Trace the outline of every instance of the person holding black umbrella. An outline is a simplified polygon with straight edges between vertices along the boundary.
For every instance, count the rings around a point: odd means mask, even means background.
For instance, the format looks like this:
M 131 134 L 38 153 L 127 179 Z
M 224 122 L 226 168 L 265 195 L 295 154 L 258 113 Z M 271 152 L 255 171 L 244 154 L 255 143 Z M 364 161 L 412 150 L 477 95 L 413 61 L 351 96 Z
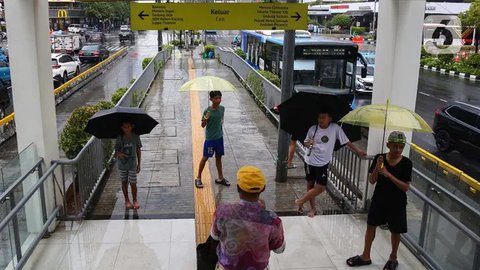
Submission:
M 307 192 L 302 198 L 295 200 L 299 212 L 303 214 L 303 204 L 309 201 L 311 205 L 311 209 L 308 214 L 309 217 L 314 217 L 316 213 L 315 202 L 315 197 L 325 191 L 327 183 L 328 166 L 332 158 L 336 140 L 342 145 L 346 145 L 359 155 L 363 157 L 367 154 L 352 144 L 340 126 L 332 122 L 332 117 L 328 108 L 324 107 L 319 110 L 317 121 L 318 119 L 318 124 L 311 126 L 307 133 L 304 143 L 308 149 L 304 158 L 307 184 Z
M 137 175 L 140 171 L 141 155 L 141 150 L 142 144 L 139 136 L 133 132 L 134 125 L 128 120 L 124 120 L 121 125 L 122 134 L 117 137 L 115 148 L 119 172 L 122 185 L 122 189 L 125 201 L 125 207 L 128 209 L 139 209 L 140 207 L 137 198 Z M 128 188 L 129 182 L 131 186 L 133 205 L 129 198 Z

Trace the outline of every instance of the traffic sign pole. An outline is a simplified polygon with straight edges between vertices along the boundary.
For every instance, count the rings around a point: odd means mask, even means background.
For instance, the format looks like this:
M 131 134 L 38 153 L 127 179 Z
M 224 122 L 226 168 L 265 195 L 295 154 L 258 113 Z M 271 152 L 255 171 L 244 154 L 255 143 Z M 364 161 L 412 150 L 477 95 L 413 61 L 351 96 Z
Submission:
M 294 60 L 295 42 L 295 30 L 286 30 L 284 33 L 283 59 L 281 83 L 281 102 L 288 100 L 292 95 L 294 90 L 293 79 Z M 278 157 L 276 165 L 276 173 L 275 182 L 287 182 L 288 164 L 288 156 L 290 135 L 287 132 L 280 128 L 279 124 L 278 149 Z M 287 0 L 287 3 L 296 3 L 296 0 Z M 280 117 L 280 123 L 282 120 Z

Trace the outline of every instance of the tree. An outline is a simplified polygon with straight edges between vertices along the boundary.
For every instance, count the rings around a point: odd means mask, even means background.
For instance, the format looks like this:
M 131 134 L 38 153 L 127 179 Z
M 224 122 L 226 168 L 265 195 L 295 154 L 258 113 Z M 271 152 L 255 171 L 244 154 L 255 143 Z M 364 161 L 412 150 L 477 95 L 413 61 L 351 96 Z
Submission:
M 84 11 L 86 16 L 89 20 L 93 20 L 100 21 L 98 20 L 106 21 L 104 20 L 113 21 L 123 21 L 130 16 L 130 12 L 129 3 L 126 1 L 122 1 L 118 2 L 100 2 L 82 3 L 82 8 Z
M 473 0 L 471 3 L 469 10 L 460 14 L 459 15 L 459 19 L 460 17 L 463 26 L 466 27 L 475 27 L 473 26 L 479 27 L 480 25 L 480 0 Z
M 339 26 L 342 28 L 348 28 L 351 24 L 350 16 L 342 14 L 338 14 L 334 16 L 329 23 L 329 25 L 334 26 L 338 25 Z

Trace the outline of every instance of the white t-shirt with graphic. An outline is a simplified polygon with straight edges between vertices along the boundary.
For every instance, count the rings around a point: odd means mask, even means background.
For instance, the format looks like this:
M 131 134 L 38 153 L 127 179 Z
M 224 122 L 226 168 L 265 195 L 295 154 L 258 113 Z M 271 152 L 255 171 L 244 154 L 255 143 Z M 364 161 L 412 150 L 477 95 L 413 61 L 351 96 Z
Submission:
M 320 167 L 326 165 L 331 161 L 333 153 L 336 140 L 338 139 L 341 145 L 343 145 L 349 142 L 349 140 L 342 129 L 338 124 L 334 123 L 330 123 L 329 127 L 323 130 L 319 125 L 315 134 L 316 125 L 309 128 L 305 142 L 314 137 L 314 143 L 310 156 L 307 156 L 308 150 L 307 151 L 304 158 L 306 163 L 309 165 Z

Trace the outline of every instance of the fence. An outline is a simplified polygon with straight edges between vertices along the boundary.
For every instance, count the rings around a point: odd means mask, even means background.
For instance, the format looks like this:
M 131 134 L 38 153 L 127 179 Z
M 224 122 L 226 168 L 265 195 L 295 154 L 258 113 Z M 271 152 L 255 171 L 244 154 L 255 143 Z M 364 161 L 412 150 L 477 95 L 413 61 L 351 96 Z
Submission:
M 113 144 L 112 140 L 102 140 L 92 137 L 75 158 L 71 160 L 60 160 L 55 162 L 61 167 L 61 180 L 64 197 L 64 206 L 61 215 L 62 219 L 80 219 L 85 215 L 105 173 L 113 157 Z M 143 101 L 158 72 L 171 56 L 171 50 L 167 50 L 158 53 L 144 70 L 137 80 L 131 86 L 116 105 L 119 106 L 138 107 Z

